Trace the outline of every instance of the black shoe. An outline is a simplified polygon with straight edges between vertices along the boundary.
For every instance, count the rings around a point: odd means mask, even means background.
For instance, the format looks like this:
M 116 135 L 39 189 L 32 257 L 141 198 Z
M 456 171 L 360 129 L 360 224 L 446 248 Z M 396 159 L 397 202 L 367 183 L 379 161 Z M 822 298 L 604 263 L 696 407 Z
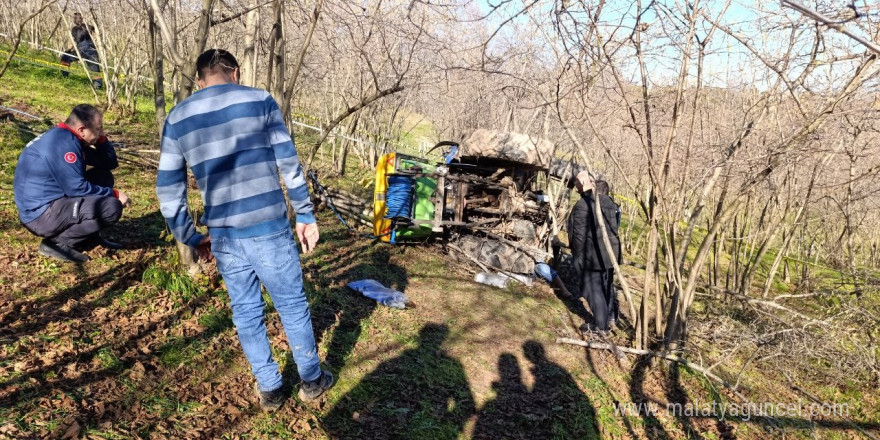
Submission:
M 313 401 L 322 395 L 327 390 L 331 388 L 334 384 L 334 378 L 331 372 L 327 370 L 322 370 L 321 376 L 315 380 L 310 382 L 302 381 L 299 389 L 298 396 L 303 402 L 309 402 Z
M 123 248 L 123 245 L 120 243 L 107 240 L 101 237 L 98 238 L 97 244 L 102 247 L 106 249 L 114 250 L 118 250 Z
M 38 254 L 68 262 L 75 262 L 80 263 L 89 261 L 89 257 L 71 248 L 48 239 L 43 239 L 38 248 Z
M 267 392 L 261 391 L 258 384 L 255 381 L 254 386 L 255 393 L 258 397 L 261 409 L 265 412 L 273 412 L 282 406 L 287 397 L 283 391 L 284 387 L 282 386 L 274 390 Z
M 113 250 L 118 250 L 123 248 L 123 244 L 107 240 L 102 237 L 97 233 L 90 236 L 85 240 L 77 245 L 77 250 L 84 251 L 91 250 L 99 246 L 106 249 Z

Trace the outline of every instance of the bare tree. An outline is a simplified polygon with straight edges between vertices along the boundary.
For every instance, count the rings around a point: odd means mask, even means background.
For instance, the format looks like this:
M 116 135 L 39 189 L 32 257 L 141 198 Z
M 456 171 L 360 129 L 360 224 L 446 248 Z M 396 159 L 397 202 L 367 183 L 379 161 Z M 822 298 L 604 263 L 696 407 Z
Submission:
M 21 43 L 23 30 L 26 25 L 40 15 L 48 8 L 56 3 L 59 0 L 41 0 L 40 2 L 33 11 L 27 12 L 21 20 L 14 22 L 14 25 L 11 37 L 11 49 L 0 71 L 0 79 L 4 75 L 16 53 Z

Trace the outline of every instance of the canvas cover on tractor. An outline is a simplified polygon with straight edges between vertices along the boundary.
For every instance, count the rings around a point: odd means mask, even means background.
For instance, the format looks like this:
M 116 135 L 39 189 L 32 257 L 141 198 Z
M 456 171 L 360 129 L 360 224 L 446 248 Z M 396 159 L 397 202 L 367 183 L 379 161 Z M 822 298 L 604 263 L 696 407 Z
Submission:
M 483 129 L 476 129 L 461 145 L 460 157 L 481 157 L 501 159 L 548 168 L 551 160 L 554 148 L 553 143 L 547 140 L 523 134 L 517 133 Z

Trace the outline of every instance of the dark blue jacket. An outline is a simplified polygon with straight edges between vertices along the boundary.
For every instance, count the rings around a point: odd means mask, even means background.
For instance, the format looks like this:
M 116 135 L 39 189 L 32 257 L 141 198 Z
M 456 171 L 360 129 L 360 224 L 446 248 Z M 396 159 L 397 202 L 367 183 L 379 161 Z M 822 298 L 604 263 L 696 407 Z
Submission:
M 117 156 L 111 143 L 104 138 L 94 147 L 88 146 L 67 128 L 55 127 L 28 143 L 20 155 L 14 177 L 14 198 L 22 223 L 28 223 L 39 217 L 47 208 L 51 202 L 63 197 L 102 196 L 115 196 L 113 188 L 103 187 L 91 184 L 84 177 L 86 165 L 108 170 L 112 170 L 118 166 Z

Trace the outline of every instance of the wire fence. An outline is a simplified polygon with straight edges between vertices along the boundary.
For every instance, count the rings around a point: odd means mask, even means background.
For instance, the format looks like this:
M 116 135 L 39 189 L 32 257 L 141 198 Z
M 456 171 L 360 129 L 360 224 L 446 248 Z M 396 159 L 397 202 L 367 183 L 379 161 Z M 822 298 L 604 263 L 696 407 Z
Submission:
M 62 64 L 23 55 L 16 53 L 13 58 L 21 61 L 40 66 L 66 70 L 70 67 Z M 78 59 L 75 54 L 71 54 L 48 47 L 23 39 L 22 42 L 36 49 L 50 52 L 59 55 L 59 58 L 64 55 L 69 55 Z M 106 63 L 98 62 L 82 58 L 83 62 L 101 67 L 105 71 L 115 71 L 117 70 L 106 65 Z M 141 75 L 137 75 L 137 79 L 153 82 L 153 78 Z M 10 38 L 9 34 L 0 33 L 0 37 Z M 0 50 L 0 54 L 9 55 L 8 51 Z M 118 77 L 125 78 L 126 75 L 120 73 Z

